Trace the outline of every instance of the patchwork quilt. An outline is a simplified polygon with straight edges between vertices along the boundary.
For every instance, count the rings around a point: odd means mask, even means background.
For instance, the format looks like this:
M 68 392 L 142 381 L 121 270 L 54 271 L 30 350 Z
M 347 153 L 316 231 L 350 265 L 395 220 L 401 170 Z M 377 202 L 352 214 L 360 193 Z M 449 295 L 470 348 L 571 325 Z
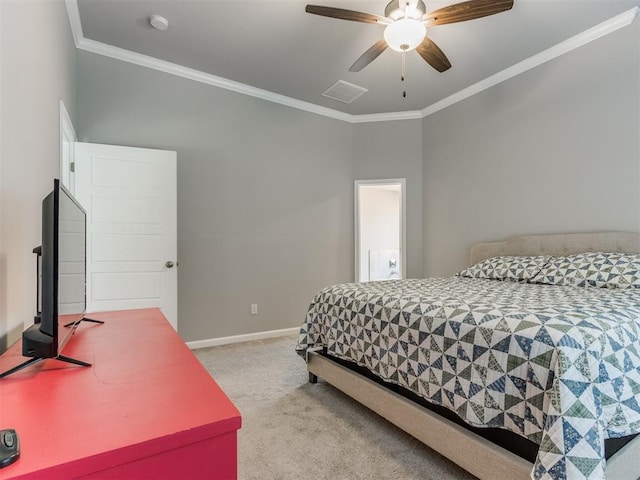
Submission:
M 329 354 L 364 366 L 381 378 L 409 389 L 428 400 L 453 410 L 470 425 L 508 429 L 541 445 L 532 472 L 533 479 L 603 479 L 605 474 L 604 439 L 640 433 L 640 289 L 608 289 L 591 287 L 555 286 L 460 277 L 433 279 L 398 280 L 330 286 L 318 293 L 309 308 L 296 349 L 304 357 L 308 349 L 326 347 Z

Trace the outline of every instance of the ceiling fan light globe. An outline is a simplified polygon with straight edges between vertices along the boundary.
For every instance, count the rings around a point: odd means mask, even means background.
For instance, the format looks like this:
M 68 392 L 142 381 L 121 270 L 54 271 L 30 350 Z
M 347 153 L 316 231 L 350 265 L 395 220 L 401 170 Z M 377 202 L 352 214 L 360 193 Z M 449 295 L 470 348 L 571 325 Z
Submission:
M 426 33 L 426 27 L 420 22 L 414 19 L 403 18 L 387 26 L 384 31 L 384 37 L 389 47 L 396 51 L 405 52 L 413 50 L 421 44 L 425 37 Z

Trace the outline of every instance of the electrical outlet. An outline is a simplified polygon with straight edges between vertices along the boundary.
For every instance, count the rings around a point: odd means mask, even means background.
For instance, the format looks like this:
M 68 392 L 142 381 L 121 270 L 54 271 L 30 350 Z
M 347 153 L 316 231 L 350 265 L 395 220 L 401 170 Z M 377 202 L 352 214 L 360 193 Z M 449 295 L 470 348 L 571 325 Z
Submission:
M 252 315 L 257 315 L 258 313 L 258 304 L 251 304 L 250 310 Z

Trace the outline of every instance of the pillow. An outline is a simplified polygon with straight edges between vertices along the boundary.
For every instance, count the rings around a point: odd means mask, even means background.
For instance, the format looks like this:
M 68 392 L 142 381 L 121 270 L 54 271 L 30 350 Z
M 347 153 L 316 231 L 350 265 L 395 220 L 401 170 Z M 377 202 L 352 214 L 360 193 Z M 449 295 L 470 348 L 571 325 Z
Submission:
M 562 257 L 554 257 L 548 263 L 531 282 L 554 285 L 572 285 L 584 287 L 591 286 L 606 288 L 640 288 L 640 254 L 634 254 L 597 252 L 593 253 L 589 252 Z
M 538 256 L 505 256 L 493 257 L 482 261 L 456 274 L 456 275 L 465 277 L 504 280 L 523 282 L 529 281 L 539 273 L 552 257 L 543 255 Z

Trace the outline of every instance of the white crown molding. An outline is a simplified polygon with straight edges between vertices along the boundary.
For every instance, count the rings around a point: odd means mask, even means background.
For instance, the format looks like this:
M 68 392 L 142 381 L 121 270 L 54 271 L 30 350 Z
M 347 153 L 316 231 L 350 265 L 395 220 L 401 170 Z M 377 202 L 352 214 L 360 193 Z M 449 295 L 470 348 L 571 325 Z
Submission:
M 77 45 L 78 49 L 134 64 L 210 85 L 312 113 L 351 123 L 374 122 L 394 120 L 421 119 L 421 111 L 396 112 L 365 115 L 353 115 L 293 98 L 224 78 L 145 55 L 85 38 L 82 38 Z M 72 3 L 76 0 L 66 0 Z
M 396 112 L 353 115 L 286 96 L 169 62 L 85 38 L 83 35 L 77 0 L 65 0 L 76 48 L 93 53 L 167 73 L 279 104 L 350 123 L 365 123 L 389 121 L 421 119 L 527 71 L 628 25 L 640 14 L 640 7 L 635 7 L 570 38 L 548 49 L 468 87 L 419 111 Z
M 572 37 L 487 78 L 468 87 L 425 108 L 421 112 L 423 118 L 428 116 L 487 89 L 549 61 L 630 24 L 640 14 L 640 7 L 635 7 Z
M 404 112 L 393 112 L 374 114 L 366 114 L 352 115 L 351 122 L 354 123 L 366 123 L 387 121 L 408 120 L 419 119 L 423 118 L 421 111 L 406 111 Z
M 80 48 L 78 46 L 83 38 L 84 38 L 81 21 L 78 7 L 77 0 L 65 0 L 65 2 L 70 23 L 71 30 L 76 48 Z
M 352 121 L 352 115 L 331 109 L 295 99 L 224 78 L 145 55 L 109 45 L 89 39 L 83 37 L 77 46 L 78 49 L 145 67 L 221 88 L 294 108 L 348 122 Z

